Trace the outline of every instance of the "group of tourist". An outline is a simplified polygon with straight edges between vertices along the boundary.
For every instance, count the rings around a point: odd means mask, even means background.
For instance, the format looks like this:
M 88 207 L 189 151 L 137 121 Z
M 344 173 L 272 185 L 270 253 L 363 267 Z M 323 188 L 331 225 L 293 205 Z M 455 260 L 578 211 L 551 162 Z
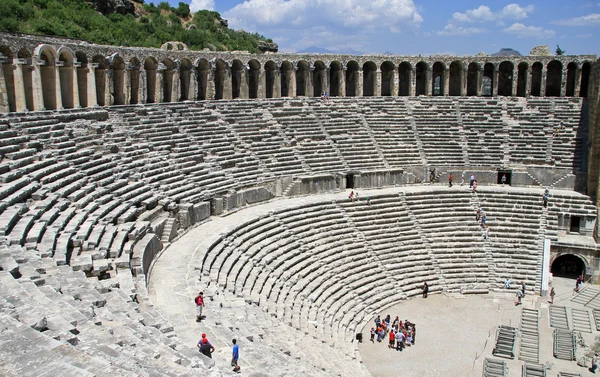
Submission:
M 484 210 L 480 207 L 476 210 L 476 221 L 478 221 L 482 229 L 482 236 L 485 241 L 489 238 L 490 229 L 488 225 L 487 224 L 487 216 Z
M 380 343 L 387 338 L 388 340 L 388 348 L 401 351 L 408 346 L 411 346 L 415 344 L 416 334 L 416 325 L 407 320 L 401 321 L 397 315 L 392 322 L 390 314 L 389 313 L 383 321 L 378 314 L 375 320 L 375 326 L 371 328 L 370 335 L 370 339 L 374 344 L 375 340 Z
M 351 191 L 351 192 L 348 197 L 349 198 L 351 202 L 358 201 L 359 201 L 359 193 L 357 192 Z M 371 205 L 371 199 L 370 197 L 366 197 L 366 203 L 367 205 Z

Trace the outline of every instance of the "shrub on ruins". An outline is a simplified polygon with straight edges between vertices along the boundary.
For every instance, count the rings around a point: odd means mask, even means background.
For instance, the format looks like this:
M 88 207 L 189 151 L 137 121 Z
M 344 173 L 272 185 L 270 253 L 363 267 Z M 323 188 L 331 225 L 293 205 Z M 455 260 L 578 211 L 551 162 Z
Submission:
M 191 50 L 200 50 L 206 48 L 215 48 L 219 50 L 245 50 L 256 53 L 265 50 L 266 38 L 261 35 L 228 29 L 228 23 L 217 12 L 203 10 L 191 15 L 188 3 L 180 2 L 176 8 L 163 1 L 156 5 L 152 3 L 145 5 L 143 1 L 117 0 L 0 0 L 0 31 L 62 36 L 86 40 L 93 43 L 128 46 L 159 47 L 167 41 L 180 41 L 186 43 Z

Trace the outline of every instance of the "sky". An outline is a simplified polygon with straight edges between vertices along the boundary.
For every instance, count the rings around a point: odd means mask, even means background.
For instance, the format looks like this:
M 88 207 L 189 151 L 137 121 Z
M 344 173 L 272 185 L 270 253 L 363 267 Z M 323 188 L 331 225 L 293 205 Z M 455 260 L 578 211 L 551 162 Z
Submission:
M 475 55 L 480 52 L 489 54 L 497 52 L 502 48 L 512 48 L 526 56 L 534 46 L 548 45 L 553 54 L 558 44 L 569 55 L 589 54 L 600 55 L 600 0 L 536 0 L 525 2 L 494 0 L 252 0 L 167 0 L 174 7 L 181 1 L 188 2 L 192 11 L 207 9 L 218 11 L 228 21 L 231 28 L 261 34 L 277 43 L 281 52 L 297 52 L 313 46 L 338 52 L 385 53 L 401 55 Z

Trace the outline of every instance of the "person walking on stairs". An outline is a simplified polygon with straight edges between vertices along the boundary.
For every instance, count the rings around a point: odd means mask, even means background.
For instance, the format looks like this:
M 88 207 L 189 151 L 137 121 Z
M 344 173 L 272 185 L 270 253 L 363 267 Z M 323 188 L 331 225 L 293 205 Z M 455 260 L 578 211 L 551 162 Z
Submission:
M 232 353 L 232 357 L 231 366 L 235 367 L 234 368 L 233 371 L 236 372 L 240 372 L 240 368 L 238 364 L 239 354 L 239 346 L 235 343 L 237 343 L 236 339 L 231 340 L 233 344 Z
M 196 307 L 196 322 L 200 322 L 202 318 L 202 310 L 204 305 L 204 301 L 203 292 L 199 292 L 198 296 L 196 296 L 194 300 Z

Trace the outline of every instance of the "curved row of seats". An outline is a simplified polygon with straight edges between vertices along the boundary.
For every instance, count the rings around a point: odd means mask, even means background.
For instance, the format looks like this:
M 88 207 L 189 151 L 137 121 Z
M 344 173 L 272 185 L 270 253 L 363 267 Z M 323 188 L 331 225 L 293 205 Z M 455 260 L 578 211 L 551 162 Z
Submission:
M 372 315 L 389 305 L 419 294 L 426 280 L 432 292 L 443 290 L 448 292 L 502 290 L 506 279 L 525 282 L 531 291 L 540 289 L 543 242 L 554 212 L 571 211 L 571 206 L 594 218 L 594 207 L 587 197 L 576 193 L 561 192 L 552 195 L 549 213 L 540 201 L 543 190 L 493 189 L 480 188 L 476 194 L 470 190 L 429 187 L 405 187 L 395 195 L 373 196 L 370 200 L 318 202 L 277 211 L 248 221 L 224 236 L 207 251 L 202 262 L 203 279 L 207 285 L 217 285 L 218 289 L 257 305 L 287 325 L 340 349 L 350 358 L 355 357 L 352 337 Z M 492 233 L 486 241 L 482 236 L 482 228 L 474 216 L 478 207 L 484 209 Z

